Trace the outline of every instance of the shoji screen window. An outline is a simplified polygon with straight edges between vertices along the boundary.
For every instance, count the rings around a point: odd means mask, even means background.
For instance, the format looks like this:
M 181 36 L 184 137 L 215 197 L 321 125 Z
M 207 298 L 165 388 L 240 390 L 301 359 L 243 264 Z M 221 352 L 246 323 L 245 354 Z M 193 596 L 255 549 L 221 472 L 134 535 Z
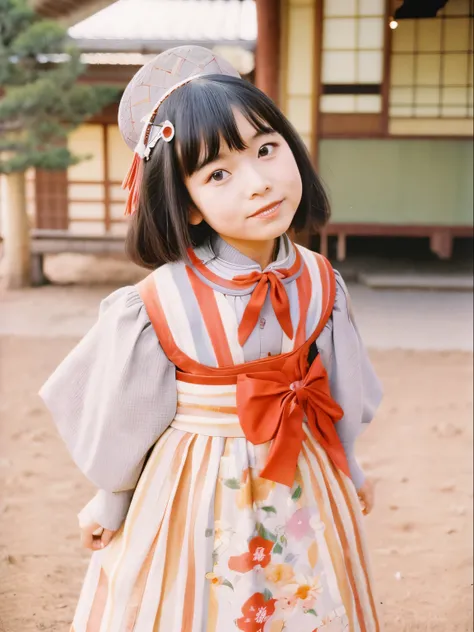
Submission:
M 381 117 L 383 106 L 382 92 L 384 61 L 384 39 L 386 19 L 385 0 L 324 0 L 322 59 L 322 81 L 320 103 L 320 110 L 322 114 L 321 135 L 344 135 L 348 134 L 367 135 L 380 131 Z
M 392 34 L 392 48 L 390 90 L 390 119 L 410 118 L 423 119 L 470 119 L 473 115 L 473 0 L 449 0 L 436 18 L 426 19 L 400 20 L 399 26 Z M 449 134 L 449 128 L 443 122 L 438 128 Z M 460 126 L 455 120 L 453 130 Z M 436 124 L 432 129 L 435 134 Z

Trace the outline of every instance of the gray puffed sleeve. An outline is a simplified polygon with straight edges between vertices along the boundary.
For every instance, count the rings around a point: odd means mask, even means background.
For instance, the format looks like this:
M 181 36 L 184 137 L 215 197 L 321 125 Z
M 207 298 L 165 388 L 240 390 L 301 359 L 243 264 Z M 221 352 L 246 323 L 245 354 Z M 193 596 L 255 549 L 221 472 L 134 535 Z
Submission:
M 332 395 L 344 411 L 344 416 L 336 425 L 337 432 L 345 450 L 349 465 L 351 477 L 358 490 L 364 482 L 364 475 L 355 457 L 354 450 L 356 438 L 364 428 L 364 425 L 371 421 L 382 399 L 382 390 L 380 382 L 375 373 L 354 321 L 348 292 L 340 274 L 336 271 L 336 282 L 337 286 L 336 299 L 331 319 L 317 340 L 317 345 L 323 363 L 328 373 Z
M 175 416 L 177 398 L 175 368 L 163 352 L 136 288 L 131 286 L 116 291 L 102 302 L 98 321 L 60 365 L 40 390 L 40 395 L 49 409 L 61 435 L 76 464 L 92 483 L 100 489 L 98 496 L 89 504 L 90 512 L 105 528 L 117 528 L 125 514 L 148 452 Z

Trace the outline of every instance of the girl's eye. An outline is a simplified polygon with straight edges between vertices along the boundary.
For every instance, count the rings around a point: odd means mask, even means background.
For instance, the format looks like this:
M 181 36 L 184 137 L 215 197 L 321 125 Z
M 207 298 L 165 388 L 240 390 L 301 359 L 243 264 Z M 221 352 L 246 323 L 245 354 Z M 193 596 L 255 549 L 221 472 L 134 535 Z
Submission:
M 268 143 L 259 148 L 259 157 L 266 157 L 272 154 L 277 146 L 277 144 L 275 143 Z
M 210 180 L 217 182 L 221 182 L 225 180 L 230 175 L 227 171 L 223 170 L 217 170 L 211 175 Z

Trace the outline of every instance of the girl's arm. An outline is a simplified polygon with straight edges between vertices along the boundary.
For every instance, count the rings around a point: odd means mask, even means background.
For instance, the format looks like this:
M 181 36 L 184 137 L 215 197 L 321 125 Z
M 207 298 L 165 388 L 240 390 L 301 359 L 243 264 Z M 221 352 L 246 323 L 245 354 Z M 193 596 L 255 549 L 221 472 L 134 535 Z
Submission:
M 134 489 L 116 492 L 108 492 L 103 489 L 99 489 L 95 496 L 83 507 L 78 516 L 80 526 L 92 524 L 98 524 L 102 527 L 115 532 L 121 525 L 128 511 L 134 491 Z
M 345 450 L 348 461 L 352 479 L 357 490 L 361 488 L 366 478 L 356 459 L 354 451 L 356 439 L 367 423 L 372 420 L 382 398 L 382 388 L 372 366 L 354 321 L 348 292 L 340 274 L 336 272 L 337 289 L 335 306 L 330 320 L 317 342 L 323 363 L 329 375 L 332 396 L 344 410 L 344 416 L 336 425 L 337 432 Z
M 148 451 L 172 421 L 176 410 L 176 388 L 175 367 L 165 355 L 156 337 L 136 288 L 132 286 L 117 291 L 102 302 L 98 321 L 72 352 L 65 359 L 41 389 L 40 394 L 50 410 L 60 433 L 76 464 L 100 491 L 88 506 L 87 511 L 96 522 L 109 529 L 118 528 L 125 516 Z

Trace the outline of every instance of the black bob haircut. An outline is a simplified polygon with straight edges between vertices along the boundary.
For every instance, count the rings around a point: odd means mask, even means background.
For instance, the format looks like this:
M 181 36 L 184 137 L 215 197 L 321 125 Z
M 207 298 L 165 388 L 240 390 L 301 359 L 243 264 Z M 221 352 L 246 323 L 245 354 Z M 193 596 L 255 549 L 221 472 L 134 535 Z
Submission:
M 142 267 L 154 269 L 166 263 L 187 259 L 186 248 L 201 245 L 215 232 L 204 222 L 197 226 L 189 225 L 188 218 L 192 201 L 183 180 L 199 169 L 202 162 L 215 159 L 219 155 L 221 138 L 231 150 L 241 151 L 247 148 L 239 133 L 232 110 L 237 107 L 258 132 L 276 131 L 284 138 L 293 152 L 302 180 L 302 198 L 290 228 L 294 232 L 317 229 L 326 223 L 330 214 L 329 201 L 321 182 L 314 170 L 307 149 L 291 124 L 268 97 L 249 82 L 238 78 L 222 75 L 207 75 L 184 85 L 169 96 L 160 107 L 157 121 L 171 120 L 175 127 L 175 137 L 170 143 L 158 141 L 152 152 L 150 160 L 145 163 L 138 210 L 132 217 L 126 241 L 126 251 L 131 260 Z

